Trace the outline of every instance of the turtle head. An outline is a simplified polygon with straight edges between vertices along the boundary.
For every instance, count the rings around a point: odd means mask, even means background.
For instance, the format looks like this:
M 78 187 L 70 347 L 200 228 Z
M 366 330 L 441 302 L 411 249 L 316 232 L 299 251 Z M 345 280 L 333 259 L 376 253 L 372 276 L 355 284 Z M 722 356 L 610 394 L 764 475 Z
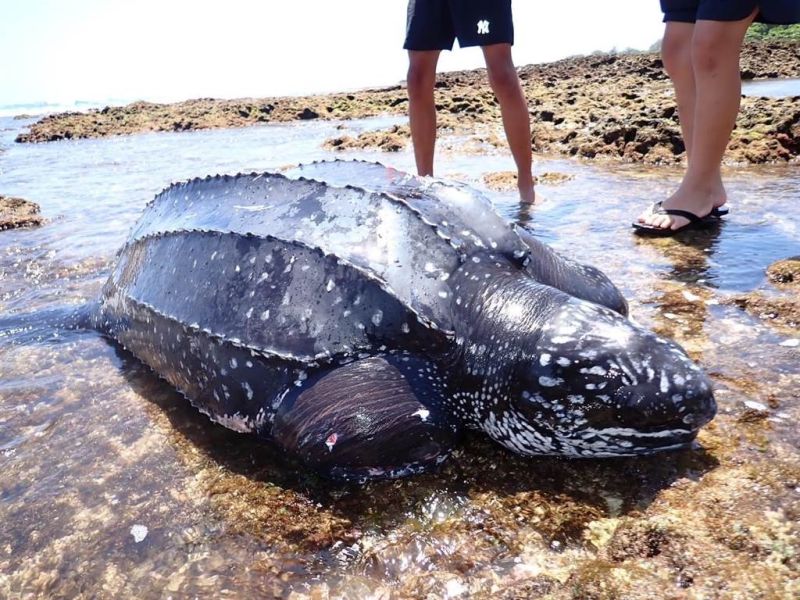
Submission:
M 511 398 L 514 411 L 521 424 L 521 439 L 515 442 L 529 452 L 591 457 L 633 455 L 684 447 L 690 444 L 701 427 L 713 418 L 716 407 L 710 383 L 707 377 L 679 346 L 639 327 L 611 310 L 570 297 L 550 314 L 538 337 L 526 353 L 526 363 L 516 365 L 518 386 Z
M 519 274 L 514 268 L 496 260 L 470 264 L 453 276 L 458 330 L 464 333 L 457 338 L 459 353 L 454 364 L 461 364 L 454 400 L 460 415 L 500 443 L 521 454 L 547 454 L 588 457 L 633 455 L 689 446 L 700 428 L 714 417 L 716 407 L 709 379 L 678 345 L 650 333 L 609 308 L 586 301 Z

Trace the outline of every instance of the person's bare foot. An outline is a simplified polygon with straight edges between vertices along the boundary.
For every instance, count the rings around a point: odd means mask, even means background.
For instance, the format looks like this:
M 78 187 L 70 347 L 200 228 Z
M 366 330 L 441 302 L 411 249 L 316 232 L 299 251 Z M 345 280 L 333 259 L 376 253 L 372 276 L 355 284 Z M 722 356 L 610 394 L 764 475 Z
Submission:
M 676 192 L 661 204 L 663 209 L 683 210 L 694 214 L 701 218 L 710 214 L 715 208 L 719 208 L 727 202 L 727 195 L 721 180 L 711 185 L 693 185 L 684 181 Z M 650 207 L 636 219 L 640 223 L 654 228 L 677 230 L 687 225 L 689 220 L 681 216 L 656 213 Z
M 518 177 L 517 180 L 521 204 L 534 204 L 536 200 L 536 195 L 533 178 L 525 180 L 522 178 Z

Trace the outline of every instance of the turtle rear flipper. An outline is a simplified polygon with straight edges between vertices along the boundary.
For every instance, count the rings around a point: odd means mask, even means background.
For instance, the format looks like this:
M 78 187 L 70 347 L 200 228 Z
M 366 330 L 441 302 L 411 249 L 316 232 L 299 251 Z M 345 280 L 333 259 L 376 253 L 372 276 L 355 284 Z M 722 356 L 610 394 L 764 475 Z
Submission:
M 274 439 L 280 446 L 296 455 L 312 468 L 332 478 L 355 481 L 401 477 L 433 468 L 447 458 L 458 437 L 458 427 L 442 408 L 442 381 L 434 365 L 426 360 L 406 355 L 384 355 L 362 359 L 328 371 L 284 401 L 277 413 L 273 430 Z

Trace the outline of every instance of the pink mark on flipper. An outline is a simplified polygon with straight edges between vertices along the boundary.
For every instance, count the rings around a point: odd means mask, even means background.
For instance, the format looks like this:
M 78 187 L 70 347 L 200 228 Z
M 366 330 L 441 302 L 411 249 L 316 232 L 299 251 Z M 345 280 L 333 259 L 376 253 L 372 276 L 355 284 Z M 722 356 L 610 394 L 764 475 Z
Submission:
M 325 444 L 328 448 L 330 452 L 332 452 L 334 447 L 338 440 L 338 437 L 336 433 L 331 433 L 327 438 L 325 442 Z

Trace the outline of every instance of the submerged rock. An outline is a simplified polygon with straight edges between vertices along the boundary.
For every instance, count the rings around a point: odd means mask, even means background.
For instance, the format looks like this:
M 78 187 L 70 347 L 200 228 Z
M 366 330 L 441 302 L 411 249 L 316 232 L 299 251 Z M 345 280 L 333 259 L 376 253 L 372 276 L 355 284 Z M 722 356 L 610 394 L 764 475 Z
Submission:
M 45 219 L 39 214 L 40 210 L 39 205 L 24 199 L 4 196 L 0 195 L 0 231 L 15 228 L 35 226 L 42 224 Z
M 769 279 L 783 294 L 770 294 L 760 291 L 754 291 L 733 297 L 731 302 L 749 313 L 765 322 L 782 333 L 792 335 L 800 332 L 800 257 L 793 257 L 778 261 L 769 266 L 766 272 Z

